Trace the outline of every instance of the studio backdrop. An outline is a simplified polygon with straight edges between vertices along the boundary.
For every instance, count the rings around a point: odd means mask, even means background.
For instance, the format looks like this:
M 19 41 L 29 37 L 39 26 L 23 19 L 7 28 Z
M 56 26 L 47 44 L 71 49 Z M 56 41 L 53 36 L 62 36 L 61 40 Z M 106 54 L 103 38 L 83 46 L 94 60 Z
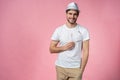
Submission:
M 65 23 L 66 19 L 65 12 L 66 7 L 68 3 L 73 1 L 77 3 L 80 9 L 80 14 L 78 19 L 77 22 L 88 29 L 90 33 L 90 53 L 88 63 L 86 66 L 86 68 L 83 76 L 83 80 L 120 80 L 120 25 L 120 0 L 0 0 L 0 80 L 56 80 L 56 76 L 55 65 L 54 63 L 57 57 L 57 54 L 50 54 L 49 49 L 49 47 L 51 39 L 50 39 L 53 32 L 57 27 Z

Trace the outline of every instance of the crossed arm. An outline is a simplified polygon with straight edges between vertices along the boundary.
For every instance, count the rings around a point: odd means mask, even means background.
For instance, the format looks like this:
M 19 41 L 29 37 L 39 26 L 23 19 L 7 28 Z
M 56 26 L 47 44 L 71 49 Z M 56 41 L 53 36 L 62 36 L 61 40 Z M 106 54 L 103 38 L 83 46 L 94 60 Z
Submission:
M 50 44 L 50 45 L 49 49 L 51 53 L 58 53 L 64 51 L 69 50 L 75 47 L 75 43 L 74 42 L 70 42 L 63 46 L 58 46 L 59 41 L 52 40 Z

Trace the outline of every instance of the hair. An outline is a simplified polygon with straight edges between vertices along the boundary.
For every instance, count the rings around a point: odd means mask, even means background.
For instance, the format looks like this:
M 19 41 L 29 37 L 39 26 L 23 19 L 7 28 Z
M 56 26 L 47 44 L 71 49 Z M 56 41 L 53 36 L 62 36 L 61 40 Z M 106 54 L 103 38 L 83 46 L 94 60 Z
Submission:
M 77 11 L 77 15 L 79 16 L 80 11 L 78 10 L 74 10 Z M 71 10 L 72 9 L 68 9 L 67 8 L 66 13 Z

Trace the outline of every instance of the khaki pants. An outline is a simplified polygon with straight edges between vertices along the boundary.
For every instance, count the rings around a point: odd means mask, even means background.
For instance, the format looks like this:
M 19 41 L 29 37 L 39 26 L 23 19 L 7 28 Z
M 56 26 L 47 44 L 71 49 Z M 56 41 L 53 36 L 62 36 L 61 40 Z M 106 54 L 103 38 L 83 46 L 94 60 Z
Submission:
M 57 80 L 82 80 L 82 74 L 80 70 L 80 68 L 65 68 L 57 66 L 56 66 Z

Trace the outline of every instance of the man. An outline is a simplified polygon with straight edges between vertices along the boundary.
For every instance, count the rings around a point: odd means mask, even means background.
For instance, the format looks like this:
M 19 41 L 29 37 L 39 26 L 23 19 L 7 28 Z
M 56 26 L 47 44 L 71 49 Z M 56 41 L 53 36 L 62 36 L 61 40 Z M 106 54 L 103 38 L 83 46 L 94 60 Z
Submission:
M 50 52 L 53 53 L 58 53 L 58 60 L 57 58 L 55 65 L 56 63 L 57 80 L 80 80 L 82 79 L 82 75 L 83 73 L 88 60 L 89 52 L 89 34 L 87 30 L 87 29 L 76 23 L 77 19 L 79 15 L 79 11 L 80 12 L 78 7 L 76 3 L 72 2 L 73 3 L 69 3 L 66 10 L 66 18 L 67 20 L 65 24 L 57 28 L 53 34 L 51 38 L 52 39 L 50 45 Z M 83 55 L 82 53 L 83 51 Z

